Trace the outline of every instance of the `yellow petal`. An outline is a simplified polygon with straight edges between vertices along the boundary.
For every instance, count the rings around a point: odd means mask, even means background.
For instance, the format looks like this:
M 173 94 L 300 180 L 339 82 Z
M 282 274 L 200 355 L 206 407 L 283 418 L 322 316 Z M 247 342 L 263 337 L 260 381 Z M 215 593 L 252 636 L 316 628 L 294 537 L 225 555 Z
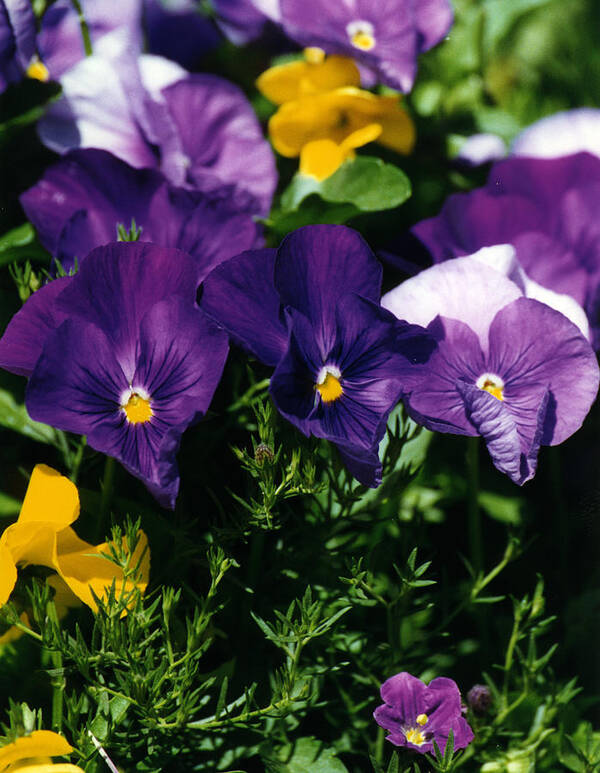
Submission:
M 47 578 L 46 582 L 54 591 L 53 599 L 59 620 L 65 617 L 69 609 L 81 606 L 81 601 L 71 590 L 60 575 L 56 574 Z
M 266 71 L 257 79 L 256 84 L 260 92 L 275 104 L 280 104 L 297 99 L 303 96 L 323 93 L 345 86 L 358 86 L 360 82 L 360 74 L 353 60 L 339 56 L 330 56 L 321 62 L 300 60 L 272 67 Z
M 63 476 L 55 470 L 43 464 L 38 464 L 33 470 L 18 521 L 19 525 L 26 522 L 43 522 L 53 526 L 57 531 L 64 528 L 74 522 L 79 514 L 79 498 L 76 486 L 67 478 Z
M 38 757 L 45 757 L 60 756 L 71 753 L 73 749 L 64 737 L 50 731 L 36 730 L 29 735 L 18 738 L 15 742 L 6 745 L 0 749 L 0 773 L 4 771 L 13 764 L 21 760 Z
M 95 612 L 97 607 L 93 594 L 100 598 L 106 598 L 114 580 L 117 597 L 123 592 L 127 593 L 132 590 L 133 584 L 129 579 L 125 584 L 123 572 L 118 566 L 102 555 L 110 552 L 107 542 L 95 547 L 81 540 L 70 529 L 60 533 L 57 546 L 58 560 L 57 570 L 64 581 L 75 595 Z M 130 562 L 133 568 L 144 552 L 140 567 L 141 576 L 137 586 L 143 594 L 148 584 L 150 560 L 146 535 L 141 531 L 138 543 Z
M 382 128 L 380 124 L 372 123 L 354 132 L 345 139 L 341 144 L 342 148 L 347 150 L 357 148 L 376 140 L 379 138 L 382 132 Z
M 349 87 L 335 90 L 327 93 L 304 97 L 282 105 L 269 122 L 269 133 L 274 147 L 282 156 L 293 157 L 299 155 L 303 146 L 315 140 L 328 139 L 339 145 L 356 132 L 376 123 L 382 127 L 379 142 L 399 152 L 407 153 L 413 148 L 415 136 L 414 127 L 410 118 L 401 107 L 398 97 L 381 97 L 359 89 Z
M 0 541 L 0 606 L 3 606 L 8 600 L 17 580 L 17 569 L 11 553 L 4 544 L 4 535 L 1 543 Z
M 54 528 L 45 523 L 39 523 L 31 522 L 23 524 L 17 522 L 6 529 L 3 538 L 15 564 L 24 566 L 34 564 L 56 569 L 55 555 L 56 551 L 56 532 Z
M 313 177 L 320 181 L 332 175 L 341 165 L 346 160 L 347 156 L 342 146 L 337 144 L 331 140 L 325 139 L 323 140 L 317 140 L 306 144 L 302 149 L 300 156 L 300 163 L 299 170 L 301 174 Z

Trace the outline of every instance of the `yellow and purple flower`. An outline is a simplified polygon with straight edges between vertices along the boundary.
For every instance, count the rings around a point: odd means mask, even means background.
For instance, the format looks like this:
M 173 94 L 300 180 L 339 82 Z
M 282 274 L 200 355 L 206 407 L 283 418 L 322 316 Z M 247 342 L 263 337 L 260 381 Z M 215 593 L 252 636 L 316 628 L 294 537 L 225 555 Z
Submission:
M 265 363 L 275 368 L 269 389 L 279 411 L 305 434 L 328 439 L 337 445 L 348 468 L 360 482 L 374 487 L 381 482 L 381 468 L 376 449 L 385 432 L 387 417 L 410 382 L 415 363 L 428 358 L 432 344 L 424 330 L 394 321 L 394 317 L 379 306 L 382 267 L 358 233 L 344 226 L 308 226 L 288 235 L 279 248 L 246 252 L 218 266 L 205 281 L 200 307 L 229 333 L 233 339 Z
M 29 378 L 25 401 L 31 417 L 67 431 L 86 435 L 90 446 L 119 460 L 134 475 L 140 478 L 161 504 L 173 508 L 180 483 L 175 458 L 183 431 L 205 414 L 221 376 L 228 350 L 227 336 L 198 309 L 194 296 L 203 275 L 194 259 L 180 251 L 137 242 L 113 244 L 95 249 L 82 263 L 81 269 L 74 277 L 55 280 L 35 293 L 10 323 L 0 343 L 0 366 Z
M 427 753 L 434 753 L 434 742 L 443 754 L 451 731 L 455 749 L 462 749 L 468 746 L 474 738 L 473 732 L 462 715 L 460 692 L 456 683 L 451 679 L 444 677 L 435 678 L 427 685 L 407 672 L 402 672 L 391 677 L 382 684 L 380 691 L 384 704 L 375 709 L 374 716 L 377 723 L 390 733 L 386 739 L 396 746 L 402 746 L 422 754 Z

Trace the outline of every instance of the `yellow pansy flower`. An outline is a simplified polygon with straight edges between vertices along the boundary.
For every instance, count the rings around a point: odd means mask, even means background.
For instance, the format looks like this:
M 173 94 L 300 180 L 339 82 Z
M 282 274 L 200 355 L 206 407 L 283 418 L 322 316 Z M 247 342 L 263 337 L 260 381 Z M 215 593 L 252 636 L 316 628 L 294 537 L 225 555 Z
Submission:
M 107 590 L 115 581 L 117 594 L 131 590 L 131 581 L 124 581 L 123 571 L 101 554 L 109 554 L 109 543 L 94 546 L 80 539 L 70 526 L 79 516 L 79 497 L 76 487 L 70 480 L 48 466 L 40 464 L 34 468 L 17 522 L 8 527 L 0 538 L 0 606 L 7 602 L 16 582 L 18 565 L 24 566 L 34 564 L 55 569 L 70 591 L 94 611 L 98 609 L 93 594 L 101 598 L 107 596 Z M 146 535 L 142 531 L 132 558 L 132 566 L 141 558 L 141 579 L 138 586 L 142 592 L 147 588 L 150 561 Z
M 399 96 L 380 96 L 352 87 L 345 87 L 325 93 L 309 96 L 283 104 L 269 121 L 269 134 L 274 147 L 282 155 L 288 157 L 302 156 L 301 170 L 319 179 L 323 179 L 331 174 L 348 158 L 352 157 L 354 149 L 374 140 L 398 153 L 407 154 L 413 150 L 415 139 L 414 123 L 400 105 Z
M 360 72 L 352 59 L 335 55 L 327 57 L 321 49 L 305 49 L 305 59 L 274 66 L 266 71 L 257 79 L 256 84 L 260 92 L 272 102 L 279 105 L 306 96 L 328 92 L 341 87 L 348 86 L 358 87 L 360 83 Z
M 36 730 L 30 734 L 19 738 L 15 741 L 0 748 L 0 773 L 10 773 L 17 770 L 21 773 L 85 773 L 80 767 L 72 764 L 64 763 L 52 763 L 51 756 L 63 756 L 71 753 L 74 749 L 63 737 L 54 732 L 42 730 Z

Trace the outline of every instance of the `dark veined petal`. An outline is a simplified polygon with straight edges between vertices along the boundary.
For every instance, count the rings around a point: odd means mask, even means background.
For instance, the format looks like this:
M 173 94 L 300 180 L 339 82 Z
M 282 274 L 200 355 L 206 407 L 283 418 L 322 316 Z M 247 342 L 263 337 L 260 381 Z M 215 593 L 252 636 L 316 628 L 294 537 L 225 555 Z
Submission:
M 207 315 L 225 329 L 235 342 L 245 348 L 267 365 L 276 366 L 286 350 L 288 341 L 287 327 L 283 319 L 280 299 L 274 285 L 274 272 L 276 249 L 266 249 L 245 252 L 218 266 L 203 283 L 200 306 Z

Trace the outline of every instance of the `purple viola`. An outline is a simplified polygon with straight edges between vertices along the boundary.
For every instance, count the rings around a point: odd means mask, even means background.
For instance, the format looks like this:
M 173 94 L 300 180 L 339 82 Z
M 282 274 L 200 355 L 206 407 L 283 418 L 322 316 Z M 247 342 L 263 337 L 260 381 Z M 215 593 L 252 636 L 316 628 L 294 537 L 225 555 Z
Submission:
M 254 212 L 262 216 L 268 213 L 277 180 L 274 157 L 252 108 L 239 88 L 219 77 L 205 74 L 190 74 L 174 63 L 156 56 L 136 56 L 124 48 L 122 38 L 106 35 L 105 55 L 89 56 L 66 73 L 61 80 L 64 96 L 51 107 L 39 124 L 40 137 L 48 147 L 62 154 L 73 148 L 93 147 L 107 150 L 135 167 L 159 168 L 173 185 L 207 191 L 229 184 L 254 199 Z
M 118 243 L 95 249 L 83 262 L 76 276 L 53 281 L 36 292 L 11 321 L 0 343 L 0 366 L 17 374 L 30 376 L 26 391 L 26 406 L 31 417 L 67 431 L 86 435 L 90 446 L 119 460 L 134 476 L 139 477 L 163 506 L 173 508 L 180 483 L 175 457 L 183 431 L 205 414 L 221 376 L 228 350 L 227 336 L 199 310 L 194 300 L 201 275 L 197 263 L 184 252 L 140 243 Z
M 408 411 L 416 421 L 435 431 L 483 437 L 496 467 L 519 485 L 534 477 L 540 445 L 560 444 L 580 427 L 597 395 L 599 377 L 598 364 L 590 344 L 578 328 L 560 312 L 536 300 L 524 297 L 521 288 L 505 275 L 472 257 L 464 257 L 435 266 L 408 280 L 383 297 L 382 305 L 401 318 L 427 327 L 438 343 L 437 349 L 423 366 L 411 392 L 404 396 Z
M 595 347 L 600 347 L 600 222 L 596 216 L 600 203 L 600 159 L 586 152 L 566 157 L 550 159 L 516 157 L 507 159 L 493 166 L 486 186 L 466 194 L 456 194 L 449 197 L 439 215 L 417 224 L 412 231 L 427 247 L 436 263 L 452 258 L 471 254 L 483 247 L 501 244 L 512 244 L 516 249 L 517 258 L 528 276 L 542 286 L 574 298 L 586 311 L 593 334 Z
M 416 56 L 439 43 L 447 33 L 453 21 L 452 8 L 448 0 L 381 0 L 375 3 L 371 0 L 351 0 L 333 3 L 328 0 L 280 0 L 281 21 L 287 34 L 302 45 L 319 47 L 329 53 L 352 57 L 374 73 L 382 83 L 406 93 L 411 90 L 417 71 Z
M 269 389 L 279 411 L 305 434 L 328 439 L 337 445 L 350 472 L 364 485 L 375 486 L 381 482 L 381 467 L 376 451 L 385 431 L 387 417 L 409 382 L 415 362 L 426 360 L 432 346 L 424 331 L 395 321 L 393 316 L 379 306 L 381 267 L 359 233 L 342 226 L 307 226 L 288 235 L 279 248 L 246 252 L 216 267 L 204 284 L 200 306 L 240 344 L 266 364 L 275 368 Z
M 0 0 L 0 93 L 11 83 L 20 81 L 25 75 L 32 62 L 36 53 L 36 24 L 30 0 Z
M 36 228 L 41 242 L 66 270 L 72 268 L 77 257 L 80 261 L 95 247 L 115 241 L 119 223 L 129 230 L 132 220 L 141 231 L 139 239 L 167 247 L 175 247 L 188 253 L 196 259 L 203 275 L 220 262 L 245 249 L 262 246 L 261 228 L 252 219 L 253 198 L 229 185 L 207 192 L 188 190 L 171 185 L 158 170 L 133 168 L 108 152 L 94 149 L 70 151 L 45 172 L 41 180 L 21 196 L 21 202 L 28 218 Z
M 242 45 L 260 36 L 264 29 L 265 25 L 269 20 L 278 21 L 279 17 L 279 5 L 278 0 L 214 0 L 213 4 L 218 24 L 227 38 L 237 45 Z
M 434 753 L 434 742 L 443 754 L 451 731 L 455 749 L 462 749 L 468 746 L 474 738 L 472 729 L 462 715 L 460 692 L 456 683 L 451 679 L 444 677 L 435 678 L 427 685 L 407 672 L 401 672 L 386 680 L 379 689 L 384 704 L 376 708 L 373 716 L 378 724 L 390 733 L 387 738 L 392 744 L 410 749 L 419 753 Z

